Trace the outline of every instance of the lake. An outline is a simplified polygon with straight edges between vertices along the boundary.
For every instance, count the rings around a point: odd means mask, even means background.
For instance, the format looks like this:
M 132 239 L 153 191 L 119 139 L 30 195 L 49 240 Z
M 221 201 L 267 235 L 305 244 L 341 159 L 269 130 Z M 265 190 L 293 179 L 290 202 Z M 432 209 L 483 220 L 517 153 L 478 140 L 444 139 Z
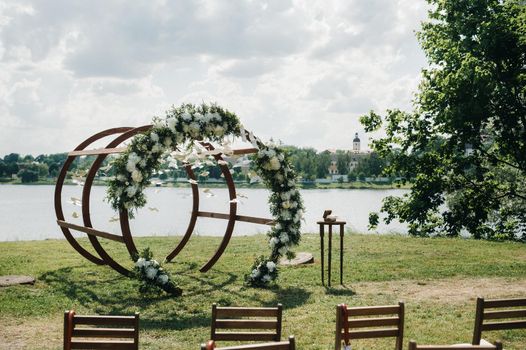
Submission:
M 37 240 L 63 238 L 62 232 L 57 225 L 53 204 L 54 186 L 46 185 L 0 185 L 0 241 Z M 390 195 L 400 195 L 408 191 L 401 189 L 377 190 L 356 189 L 346 190 L 339 189 L 321 190 L 310 189 L 301 191 L 306 210 L 302 232 L 318 232 L 316 221 L 320 220 L 325 209 L 332 209 L 334 214 L 341 220 L 347 221 L 347 230 L 366 233 L 367 229 L 369 211 L 379 211 L 383 197 Z M 148 188 L 146 192 L 148 199 L 146 207 L 140 210 L 130 224 L 133 236 L 158 236 L 181 235 L 185 232 L 190 216 L 192 204 L 191 188 Z M 110 220 L 117 215 L 104 200 L 106 187 L 102 186 L 93 186 L 91 197 L 91 217 L 94 228 L 121 235 L 119 223 Z M 238 189 L 238 215 L 245 215 L 271 218 L 267 202 L 269 191 L 265 189 Z M 224 188 L 210 189 L 210 193 L 206 193 L 200 188 L 200 210 L 227 213 L 229 208 L 228 190 Z M 63 186 L 63 208 L 66 221 L 81 224 L 81 208 L 73 203 L 70 198 L 81 198 L 82 186 Z M 204 218 L 198 218 L 194 233 L 199 235 L 222 236 L 226 228 L 227 220 Z M 267 226 L 238 222 L 235 227 L 234 235 L 250 235 L 267 232 Z M 380 225 L 374 233 L 407 233 L 407 226 L 394 221 L 390 226 Z M 79 237 L 83 237 L 84 233 L 75 233 Z

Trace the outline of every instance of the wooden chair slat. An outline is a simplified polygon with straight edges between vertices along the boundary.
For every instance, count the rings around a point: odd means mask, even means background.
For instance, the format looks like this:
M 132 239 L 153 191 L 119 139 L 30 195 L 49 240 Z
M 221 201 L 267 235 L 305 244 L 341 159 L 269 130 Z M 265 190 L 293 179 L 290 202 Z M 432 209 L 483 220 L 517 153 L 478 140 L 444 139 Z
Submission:
M 270 341 L 279 342 L 281 337 L 282 306 L 279 304 L 275 307 L 220 307 L 213 303 L 212 309 L 211 340 L 218 341 L 218 340 L 239 341 Z M 267 330 L 265 333 L 260 330 Z M 235 331 L 240 329 L 245 331 Z
M 135 318 L 132 316 L 109 316 L 87 315 L 75 315 L 74 322 L 75 325 L 114 325 L 133 326 L 135 322 Z
M 278 322 L 274 320 L 253 320 L 245 319 L 241 320 L 235 319 L 217 319 L 215 323 L 216 328 L 220 328 L 243 329 L 274 329 L 275 331 Z
M 450 350 L 454 349 L 459 350 L 494 350 L 498 349 L 498 348 L 494 346 L 482 345 L 420 345 L 414 348 L 408 348 L 411 350 Z
M 278 317 L 278 312 L 277 308 L 254 308 L 232 307 L 217 307 L 217 318 L 236 317 Z
M 230 346 L 228 347 L 216 348 L 216 350 L 287 350 L 291 349 L 291 348 L 288 342 L 284 343 L 273 343 L 271 344 L 267 343 L 251 345 Z
M 379 315 L 398 314 L 400 310 L 399 305 L 388 305 L 386 306 L 382 306 L 360 307 L 356 307 L 348 308 L 348 313 L 349 317 L 360 316 L 375 315 Z
M 395 338 L 395 350 L 402 350 L 403 346 L 405 307 L 403 302 L 399 302 L 398 305 L 368 306 L 364 307 L 348 307 L 344 304 L 338 305 L 336 309 L 336 326 L 335 349 L 340 350 L 347 335 L 349 340 L 354 339 L 383 338 L 390 337 Z M 389 315 L 395 316 L 383 317 L 367 317 L 365 316 Z
M 268 332 L 216 332 L 214 340 L 233 341 L 271 341 L 275 340 L 276 334 Z
M 71 349 L 102 349 L 125 350 L 135 350 L 136 347 L 133 341 L 100 341 L 92 340 L 88 341 L 78 340 L 71 340 Z
M 137 350 L 139 339 L 139 314 L 137 313 L 133 316 L 110 316 L 88 315 L 78 315 L 77 316 L 73 310 L 64 312 L 64 350 L 77 349 L 104 349 L 127 350 Z M 93 326 L 106 326 L 104 327 L 86 327 L 86 325 Z
M 88 337 L 109 338 L 134 338 L 135 334 L 135 330 L 132 328 L 75 328 L 71 334 L 75 337 Z
M 484 319 L 500 319 L 511 318 L 526 317 L 526 309 L 521 309 L 517 310 L 510 310 L 496 311 L 492 311 L 484 312 Z
M 522 298 L 518 299 L 510 299 L 490 300 L 484 301 L 484 309 L 488 308 L 509 307 L 522 307 L 526 306 L 526 298 Z
M 351 319 L 348 320 L 349 328 L 374 327 L 381 326 L 397 326 L 399 322 L 399 317 L 386 317 L 384 318 L 373 318 Z
M 273 342 L 269 343 L 250 344 L 231 346 L 223 347 L 219 348 L 215 347 L 215 343 L 212 341 L 207 344 L 201 344 L 201 350 L 295 350 L 295 341 L 294 336 L 290 336 L 288 341 Z
M 350 339 L 357 339 L 376 338 L 393 337 L 397 337 L 399 333 L 398 328 L 386 328 L 382 329 L 372 329 L 353 331 L 349 331 L 349 335 Z M 344 334 L 342 331 L 342 335 Z
M 526 328 L 526 321 L 509 321 L 507 322 L 502 322 L 486 323 L 482 325 L 482 330 L 485 331 L 501 330 L 512 329 L 519 329 Z

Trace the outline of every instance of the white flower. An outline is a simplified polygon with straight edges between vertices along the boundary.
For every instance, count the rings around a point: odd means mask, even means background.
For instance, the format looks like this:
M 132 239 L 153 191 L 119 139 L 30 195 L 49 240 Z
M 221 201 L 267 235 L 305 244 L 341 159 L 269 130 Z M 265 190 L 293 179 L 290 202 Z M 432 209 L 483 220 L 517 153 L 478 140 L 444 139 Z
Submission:
M 183 112 L 182 118 L 184 121 L 188 121 L 192 119 L 192 117 L 189 113 L 185 112 L 184 114 Z
M 260 271 L 257 269 L 253 269 L 251 275 L 252 278 L 258 278 L 260 275 Z
M 278 249 L 279 254 L 283 256 L 286 255 L 286 254 L 288 250 L 287 246 L 282 246 L 282 247 Z
M 129 159 L 126 165 L 126 168 L 128 172 L 133 173 L 136 169 L 136 163 Z
M 163 275 L 158 276 L 157 281 L 159 283 L 162 285 L 166 284 L 169 280 L 168 276 L 165 274 L 161 274 Z
M 289 200 L 291 196 L 290 192 L 285 192 L 281 193 L 281 199 L 285 201 L 288 201 Z
M 140 268 L 142 268 L 144 266 L 145 260 L 144 258 L 140 258 L 136 261 L 135 266 L 136 266 Z
M 138 189 L 137 186 L 130 186 L 126 188 L 126 192 L 128 196 L 129 197 L 133 197 L 136 193 Z
M 290 211 L 286 209 L 285 209 L 280 212 L 281 219 L 282 218 L 284 220 L 290 220 L 291 218 Z
M 222 136 L 223 136 L 224 132 L 224 128 L 221 126 L 216 126 L 214 130 L 214 134 L 219 137 Z
M 281 166 L 280 162 L 279 161 L 276 157 L 274 157 L 270 159 L 269 163 L 270 169 L 275 170 L 279 170 Z
M 176 118 L 170 118 L 169 120 L 168 118 L 167 124 L 169 128 L 172 132 L 175 132 L 176 128 L 177 120 Z
M 221 115 L 220 115 L 216 112 L 211 114 L 211 119 L 215 119 L 216 120 L 221 121 L 222 117 L 221 119 Z
M 163 149 L 162 145 L 160 143 L 156 143 L 156 145 L 155 143 L 151 150 L 152 153 L 158 153 L 162 151 Z
M 285 209 L 289 209 L 291 207 L 291 203 L 289 201 L 286 201 L 282 202 L 282 207 Z
M 152 267 L 147 267 L 145 271 L 146 277 L 149 279 L 154 279 L 157 274 L 158 270 L 156 268 Z
M 272 237 L 269 242 L 269 244 L 272 250 L 273 248 L 274 250 L 275 245 L 279 243 L 279 239 L 276 237 Z
M 267 269 L 271 272 L 275 270 L 276 266 L 276 264 L 272 261 L 268 261 L 266 264 Z
M 285 232 L 284 232 L 280 234 L 279 238 L 282 243 L 287 243 L 289 240 L 288 234 Z
M 150 139 L 155 142 L 158 142 L 159 140 L 159 136 L 154 132 L 153 131 L 150 135 Z
M 202 123 L 204 119 L 204 116 L 200 113 L 196 113 L 194 116 L 194 118 L 197 122 Z
M 269 275 L 267 274 L 263 276 L 262 279 L 263 282 L 268 282 L 272 280 L 272 277 Z
M 163 144 L 165 145 L 163 146 L 170 147 L 172 144 L 172 139 L 170 137 L 166 137 L 164 140 Z
M 137 183 L 142 181 L 143 177 L 142 173 L 138 170 L 134 170 L 132 173 L 132 178 L 134 182 L 138 182 Z

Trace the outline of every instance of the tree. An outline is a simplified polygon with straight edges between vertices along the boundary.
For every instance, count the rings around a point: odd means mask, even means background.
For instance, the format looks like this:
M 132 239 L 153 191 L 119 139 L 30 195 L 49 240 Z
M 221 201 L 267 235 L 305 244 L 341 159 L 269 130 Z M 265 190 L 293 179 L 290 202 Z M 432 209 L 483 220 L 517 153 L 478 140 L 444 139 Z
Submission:
M 27 183 L 34 182 L 38 181 L 38 173 L 37 171 L 26 168 L 27 169 L 22 169 L 18 174 L 18 175 L 21 179 L 22 183 Z
M 526 10 L 524 2 L 516 0 L 427 0 L 432 6 L 428 21 L 422 24 L 422 29 L 417 35 L 430 64 L 422 73 L 422 78 L 412 113 L 389 109 L 384 118 L 373 112 L 361 119 L 368 132 L 379 129 L 384 124 L 387 137 L 373 141 L 373 147 L 379 155 L 391 161 L 385 171 L 391 175 L 400 174 L 403 182 L 412 181 L 412 190 L 403 197 L 389 197 L 385 199 L 382 208 L 387 223 L 396 218 L 409 224 L 409 232 L 414 235 L 443 234 L 457 237 L 464 228 L 476 238 L 502 238 L 526 240 Z M 373 213 L 370 222 L 375 225 L 378 217 Z

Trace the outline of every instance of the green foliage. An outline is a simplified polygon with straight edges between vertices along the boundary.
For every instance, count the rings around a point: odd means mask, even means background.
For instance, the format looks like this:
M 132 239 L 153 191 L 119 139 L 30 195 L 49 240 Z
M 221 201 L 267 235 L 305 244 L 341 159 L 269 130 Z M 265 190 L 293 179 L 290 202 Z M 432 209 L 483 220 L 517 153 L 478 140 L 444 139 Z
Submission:
M 380 156 L 390 160 L 390 164 L 384 169 L 387 174 L 401 176 L 403 182 L 412 181 L 411 192 L 402 198 L 386 198 L 382 209 L 387 215 L 384 221 L 388 223 L 395 218 L 408 223 L 410 234 L 417 235 L 444 234 L 456 237 L 465 229 L 476 238 L 526 240 L 526 78 L 526 6 L 519 1 L 475 0 L 427 0 L 433 7 L 418 36 L 431 67 L 422 71 L 422 77 L 413 112 L 409 113 L 390 109 L 383 118 L 373 112 L 360 119 L 368 132 L 384 126 L 387 136 L 373 142 L 373 147 Z
M 175 284 L 170 275 L 157 261 L 153 259 L 153 254 L 148 246 L 137 256 L 131 257 L 135 264 L 133 270 L 134 276 L 139 282 L 139 292 L 144 296 L 148 297 L 158 295 L 163 291 L 173 296 L 178 296 L 182 295 L 182 289 Z
M 34 182 L 38 181 L 38 172 L 34 170 L 28 169 L 27 168 L 22 170 L 18 173 L 18 175 L 21 179 L 22 183 L 27 183 Z

